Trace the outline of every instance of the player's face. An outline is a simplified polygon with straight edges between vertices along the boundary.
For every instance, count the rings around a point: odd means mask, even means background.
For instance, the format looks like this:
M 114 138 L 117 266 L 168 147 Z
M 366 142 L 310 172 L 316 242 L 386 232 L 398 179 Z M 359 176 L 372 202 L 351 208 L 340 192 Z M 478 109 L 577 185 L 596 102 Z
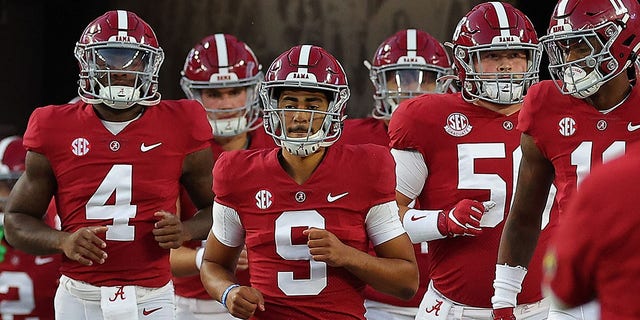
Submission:
M 601 52 L 602 47 L 598 40 L 593 37 L 582 37 L 578 38 L 573 38 L 556 42 L 557 47 L 562 51 L 562 55 L 565 62 L 570 62 L 578 60 L 586 57 L 593 54 L 595 52 Z
M 387 81 L 387 90 L 391 93 L 399 93 L 397 94 L 416 92 L 433 92 L 436 88 L 436 74 L 432 72 L 427 72 L 422 70 L 409 69 L 405 70 L 397 70 L 389 71 L 385 74 Z M 398 102 L 401 102 L 409 98 L 409 96 L 402 95 Z
M 138 86 L 141 84 L 136 82 L 137 76 L 134 72 L 140 72 L 145 71 L 149 63 L 149 55 L 143 51 L 132 49 L 101 49 L 96 50 L 95 61 L 98 70 L 108 70 L 111 72 L 107 73 L 102 73 L 98 79 L 104 86 L 114 85 L 131 86 Z M 109 84 L 109 73 L 111 79 Z
M 242 115 L 242 111 L 237 109 L 244 107 L 247 101 L 247 87 L 235 87 L 231 88 L 217 88 L 203 89 L 201 92 L 201 99 L 205 108 L 212 111 L 234 110 L 231 112 L 208 112 L 208 117 L 214 120 L 219 119 L 234 118 Z
M 329 103 L 325 94 L 321 92 L 300 90 L 284 90 L 280 95 L 278 102 L 278 109 L 286 109 L 283 113 L 282 118 L 284 121 L 287 132 L 287 136 L 293 138 L 304 138 L 317 132 L 321 127 L 325 116 L 324 112 L 328 110 Z
M 480 61 L 476 63 L 475 67 L 478 72 L 485 73 L 522 73 L 527 71 L 527 54 L 525 50 L 494 50 L 490 51 L 487 51 L 480 53 Z

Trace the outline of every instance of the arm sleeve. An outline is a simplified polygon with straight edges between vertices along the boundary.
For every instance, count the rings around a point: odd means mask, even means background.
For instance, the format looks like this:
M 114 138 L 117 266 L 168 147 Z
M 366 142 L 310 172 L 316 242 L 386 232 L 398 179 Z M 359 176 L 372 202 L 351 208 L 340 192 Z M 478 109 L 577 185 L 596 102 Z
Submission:
M 238 213 L 232 208 L 223 205 L 215 201 L 212 210 L 213 217 L 212 232 L 217 239 L 223 244 L 230 247 L 237 247 L 244 244 L 245 231 L 240 220 Z
M 394 158 L 396 165 L 396 190 L 399 192 L 412 199 L 416 199 L 421 193 L 428 175 L 428 169 L 421 153 L 414 150 L 403 150 L 391 149 L 391 153 Z
M 394 200 L 386 203 L 380 204 L 373 207 L 369 210 L 365 219 L 366 229 L 370 239 L 374 246 L 376 246 L 399 236 L 405 232 L 399 220 L 397 203 Z

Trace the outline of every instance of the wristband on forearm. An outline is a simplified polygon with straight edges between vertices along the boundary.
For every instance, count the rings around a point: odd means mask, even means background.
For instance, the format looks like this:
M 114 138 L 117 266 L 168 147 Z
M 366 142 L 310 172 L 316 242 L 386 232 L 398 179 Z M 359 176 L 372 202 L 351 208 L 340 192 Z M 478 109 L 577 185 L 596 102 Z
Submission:
M 229 292 L 233 289 L 241 286 L 238 284 L 231 284 L 225 289 L 221 297 L 221 301 L 220 301 L 226 309 L 228 309 L 226 303 Z
M 438 210 L 424 210 L 410 209 L 405 214 L 402 222 L 405 229 L 410 238 L 413 243 L 419 243 L 427 241 L 445 238 L 445 236 L 440 233 L 438 229 L 438 218 L 440 211 Z
M 514 267 L 505 264 L 501 265 L 499 263 L 496 267 L 496 274 L 493 285 L 494 289 L 494 296 L 491 298 L 493 309 L 512 308 L 516 306 L 517 302 L 517 295 L 522 289 L 522 284 L 527 272 L 526 268 L 519 266 Z

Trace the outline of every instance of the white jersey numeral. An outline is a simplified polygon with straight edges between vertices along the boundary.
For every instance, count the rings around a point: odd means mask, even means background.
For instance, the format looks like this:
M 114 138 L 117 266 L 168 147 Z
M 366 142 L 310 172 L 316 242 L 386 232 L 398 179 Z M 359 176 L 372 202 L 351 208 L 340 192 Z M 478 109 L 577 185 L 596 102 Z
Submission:
M 577 185 L 578 187 L 589 174 L 592 167 L 591 161 L 592 157 L 593 141 L 583 141 L 571 154 L 571 164 L 576 166 Z M 605 163 L 614 159 L 624 154 L 625 153 L 626 143 L 625 141 L 614 141 L 602 154 L 602 162 Z
M 325 219 L 316 210 L 307 210 L 303 211 L 292 211 L 284 212 L 275 220 L 275 238 L 276 250 L 279 256 L 286 260 L 308 260 L 310 264 L 310 277 L 307 279 L 294 279 L 294 272 L 278 272 L 277 276 L 278 286 L 287 296 L 316 295 L 320 293 L 327 285 L 327 268 L 326 263 L 313 260 L 309 252 L 309 248 L 306 244 L 293 244 L 292 237 L 292 228 L 297 227 L 313 227 L 323 229 L 325 228 Z
M 4 294 L 8 293 L 9 288 L 17 288 L 18 290 L 19 300 L 2 300 L 0 303 L 0 314 L 5 314 L 26 315 L 32 313 L 35 308 L 34 286 L 33 281 L 27 273 L 23 272 L 4 271 L 0 273 L 0 294 Z
M 106 219 L 113 219 L 112 225 L 107 225 L 106 239 L 114 241 L 133 241 L 135 234 L 135 227 L 128 224 L 130 219 L 135 217 L 137 213 L 137 206 L 131 204 L 132 196 L 132 165 L 117 164 L 112 167 L 86 205 L 86 218 L 103 220 Z M 115 192 L 115 204 L 106 204 L 109 200 Z
M 481 223 L 481 227 L 494 227 L 503 221 L 505 216 L 505 209 L 509 204 L 509 209 L 513 202 L 513 195 L 511 203 L 507 204 L 507 192 L 511 192 L 511 195 L 515 194 L 515 188 L 517 181 L 519 169 L 519 165 L 522 157 L 522 153 L 520 147 L 516 148 L 512 155 L 512 171 L 513 173 L 512 190 L 507 190 L 507 183 L 500 175 L 484 173 L 480 174 L 475 172 L 475 159 L 506 159 L 506 147 L 504 143 L 474 143 L 470 144 L 458 144 L 458 189 L 465 190 L 490 190 L 490 200 L 495 202 L 496 206 L 487 213 L 482 216 Z M 545 228 L 549 221 L 551 209 L 556 192 L 556 189 L 552 184 L 543 214 L 541 229 Z

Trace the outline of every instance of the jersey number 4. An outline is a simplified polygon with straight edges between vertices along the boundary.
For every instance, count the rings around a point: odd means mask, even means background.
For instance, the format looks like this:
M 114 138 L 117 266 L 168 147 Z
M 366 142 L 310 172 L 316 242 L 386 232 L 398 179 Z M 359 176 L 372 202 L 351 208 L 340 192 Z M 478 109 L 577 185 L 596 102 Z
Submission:
M 87 219 L 96 219 L 100 220 L 113 219 L 112 225 L 107 225 L 106 240 L 119 241 L 134 241 L 135 227 L 129 225 L 129 220 L 135 217 L 137 212 L 137 206 L 131 204 L 132 196 L 132 165 L 117 164 L 112 167 L 85 206 Z M 111 205 L 107 203 L 115 192 L 115 200 Z

